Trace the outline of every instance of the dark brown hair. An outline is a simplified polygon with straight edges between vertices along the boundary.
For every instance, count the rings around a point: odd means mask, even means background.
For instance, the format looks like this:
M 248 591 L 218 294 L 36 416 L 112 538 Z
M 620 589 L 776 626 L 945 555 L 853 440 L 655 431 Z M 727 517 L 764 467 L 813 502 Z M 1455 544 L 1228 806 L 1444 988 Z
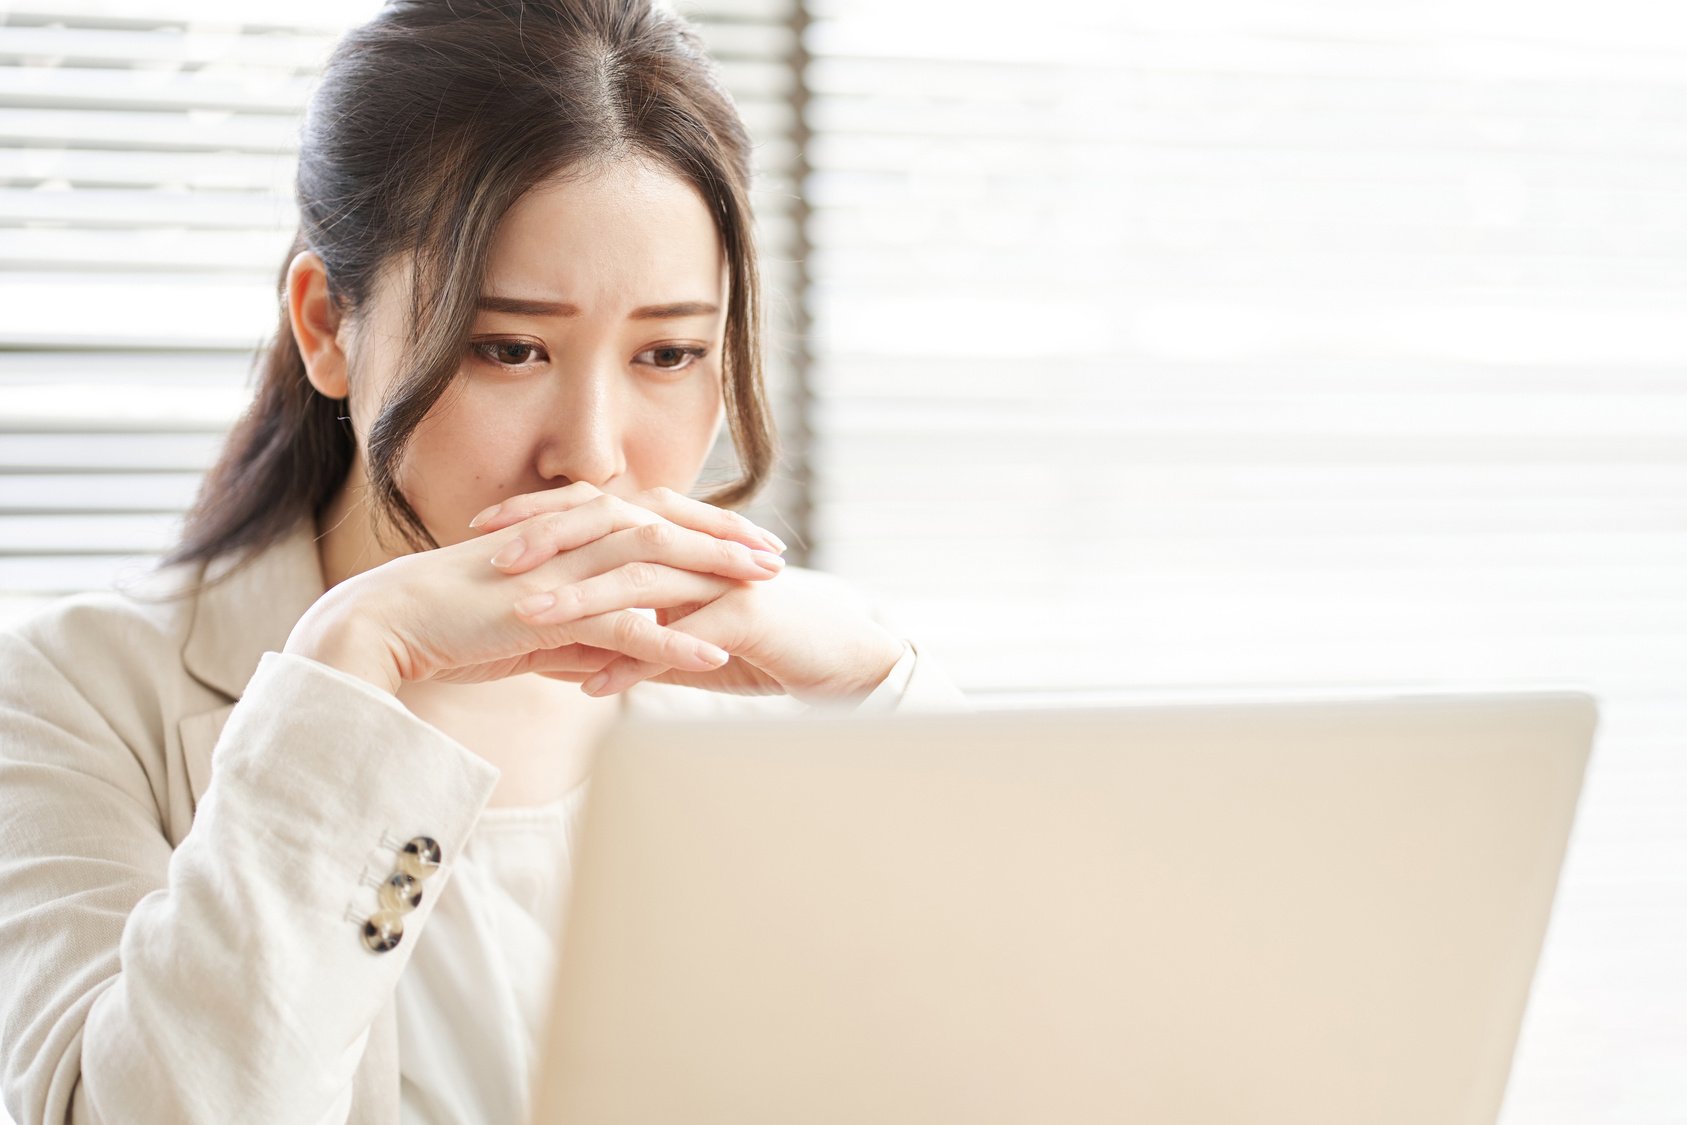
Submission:
M 705 498 L 721 506 L 742 503 L 764 483 L 774 456 L 774 436 L 762 384 L 760 289 L 749 201 L 749 138 L 696 33 L 682 19 L 643 0 L 391 0 L 379 16 L 347 34 L 333 52 L 305 116 L 295 183 L 301 226 L 287 260 L 308 247 L 325 262 L 330 300 L 343 317 L 363 307 L 385 265 L 411 253 L 412 335 L 392 389 L 367 434 L 369 477 L 376 508 L 415 551 L 438 547 L 395 482 L 408 440 L 459 370 L 496 224 L 518 198 L 543 181 L 627 157 L 652 160 L 695 187 L 715 220 L 730 272 L 722 371 L 729 422 L 742 476 Z M 304 515 L 316 516 L 345 480 L 356 449 L 342 400 L 328 399 L 310 385 L 288 316 L 283 263 L 279 328 L 257 358 L 255 400 L 233 429 L 186 517 L 182 539 L 159 566 L 207 561 L 238 551 L 243 561 L 283 537 Z

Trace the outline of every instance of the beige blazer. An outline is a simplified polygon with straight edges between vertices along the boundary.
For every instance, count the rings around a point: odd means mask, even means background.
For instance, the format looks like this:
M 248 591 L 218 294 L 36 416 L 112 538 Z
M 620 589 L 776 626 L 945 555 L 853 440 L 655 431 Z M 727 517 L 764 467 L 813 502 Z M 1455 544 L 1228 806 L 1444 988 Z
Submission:
M 294 624 L 324 591 L 311 524 L 305 520 L 292 535 L 198 597 L 178 598 L 186 570 L 162 571 L 129 590 L 64 598 L 0 634 L 0 1091 L 16 1122 L 328 1122 L 398 1122 L 400 1075 L 393 994 L 401 972 L 499 775 L 498 770 L 364 681 L 282 650 Z M 422 836 L 438 841 L 444 857 L 394 949 L 377 954 L 364 945 L 361 929 L 404 842 Z M 898 669 L 863 705 L 896 709 L 964 706 L 964 697 L 910 644 Z M 624 694 L 627 712 L 674 715 L 793 708 L 784 697 L 748 699 L 647 682 Z

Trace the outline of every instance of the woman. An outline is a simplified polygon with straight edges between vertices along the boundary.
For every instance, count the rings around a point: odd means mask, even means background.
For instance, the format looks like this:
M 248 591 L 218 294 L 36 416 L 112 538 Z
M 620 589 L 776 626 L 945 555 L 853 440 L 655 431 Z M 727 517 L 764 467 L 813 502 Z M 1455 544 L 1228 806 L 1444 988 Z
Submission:
M 595 737 L 618 714 L 832 703 L 883 709 L 955 702 L 958 692 L 836 582 L 783 565 L 779 541 L 726 507 L 752 495 L 774 460 L 759 368 L 758 285 L 747 198 L 748 138 L 690 30 L 637 0 L 400 1 L 345 39 L 331 59 L 303 132 L 297 187 L 302 231 L 282 277 L 282 322 L 262 365 L 256 397 L 206 481 L 179 546 L 141 589 L 64 599 L 0 638 L 0 1059 L 7 1111 L 19 1121 L 497 1122 L 522 1118 L 567 874 L 567 849 Z M 724 414 L 744 476 L 702 500 L 688 499 Z

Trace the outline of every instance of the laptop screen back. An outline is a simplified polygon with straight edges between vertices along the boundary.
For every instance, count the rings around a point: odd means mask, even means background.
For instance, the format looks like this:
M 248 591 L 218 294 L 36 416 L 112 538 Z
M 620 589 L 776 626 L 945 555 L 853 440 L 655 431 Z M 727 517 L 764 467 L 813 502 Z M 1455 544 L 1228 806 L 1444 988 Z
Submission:
M 630 725 L 612 731 L 595 762 L 535 1106 L 536 1122 L 654 1123 L 1253 1122 L 1491 1125 L 1497 1115 L 1590 747 L 1595 709 L 1586 696 L 1541 695 Z

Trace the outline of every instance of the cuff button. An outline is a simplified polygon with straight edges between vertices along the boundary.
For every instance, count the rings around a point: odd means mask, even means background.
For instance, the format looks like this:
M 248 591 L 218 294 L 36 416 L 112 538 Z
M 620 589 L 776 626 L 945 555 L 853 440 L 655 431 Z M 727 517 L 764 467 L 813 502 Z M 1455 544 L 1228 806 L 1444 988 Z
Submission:
M 387 911 L 402 913 L 415 909 L 422 901 L 422 890 L 417 879 L 401 870 L 390 875 L 379 889 L 378 894 L 381 905 Z
M 442 855 L 439 845 L 431 838 L 424 836 L 418 836 L 405 843 L 397 858 L 398 870 L 416 880 L 426 879 L 439 867 Z
M 363 930 L 363 941 L 370 950 L 378 953 L 387 951 L 397 946 L 403 935 L 402 916 L 395 911 L 383 910 L 374 914 L 365 922 Z

